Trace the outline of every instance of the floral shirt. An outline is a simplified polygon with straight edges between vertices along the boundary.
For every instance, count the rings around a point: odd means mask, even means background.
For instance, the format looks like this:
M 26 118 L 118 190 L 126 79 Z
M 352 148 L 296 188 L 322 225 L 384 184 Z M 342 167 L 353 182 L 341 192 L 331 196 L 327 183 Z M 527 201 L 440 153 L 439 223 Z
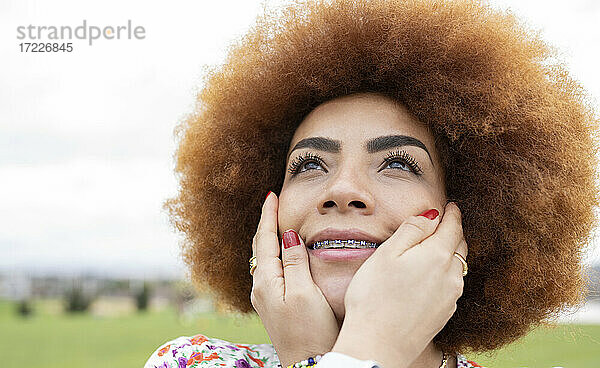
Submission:
M 199 334 L 192 337 L 183 336 L 163 344 L 151 355 L 143 368 L 189 368 L 214 367 L 237 368 L 278 368 L 280 363 L 275 350 L 271 344 L 238 344 L 215 338 L 210 338 Z M 457 354 L 457 368 L 484 367 L 468 359 L 461 354 Z

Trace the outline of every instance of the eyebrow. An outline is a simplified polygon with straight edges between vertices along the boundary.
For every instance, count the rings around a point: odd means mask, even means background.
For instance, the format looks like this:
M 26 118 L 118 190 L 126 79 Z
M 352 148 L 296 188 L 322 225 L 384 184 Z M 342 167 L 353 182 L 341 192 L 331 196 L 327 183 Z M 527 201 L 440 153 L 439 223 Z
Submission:
M 387 136 L 381 136 L 369 140 L 364 146 L 368 153 L 375 153 L 392 148 L 406 146 L 415 146 L 421 148 L 427 153 L 433 166 L 433 163 L 430 153 L 422 142 L 414 137 L 402 135 L 389 135 Z M 287 155 L 287 160 L 294 150 L 305 148 L 311 148 L 327 152 L 335 153 L 339 153 L 341 149 L 341 141 L 323 137 L 309 137 L 299 141 Z

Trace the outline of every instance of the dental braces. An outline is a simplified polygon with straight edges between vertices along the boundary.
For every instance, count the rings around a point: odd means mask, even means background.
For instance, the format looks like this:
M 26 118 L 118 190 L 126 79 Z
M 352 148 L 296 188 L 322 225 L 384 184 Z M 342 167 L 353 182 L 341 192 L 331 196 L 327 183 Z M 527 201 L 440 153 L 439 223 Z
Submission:
M 357 249 L 362 248 L 377 248 L 378 244 L 373 242 L 361 240 L 356 240 L 350 239 L 348 240 L 330 240 L 318 241 L 313 244 L 311 249 L 321 249 L 325 248 L 330 249 L 349 248 L 353 248 Z

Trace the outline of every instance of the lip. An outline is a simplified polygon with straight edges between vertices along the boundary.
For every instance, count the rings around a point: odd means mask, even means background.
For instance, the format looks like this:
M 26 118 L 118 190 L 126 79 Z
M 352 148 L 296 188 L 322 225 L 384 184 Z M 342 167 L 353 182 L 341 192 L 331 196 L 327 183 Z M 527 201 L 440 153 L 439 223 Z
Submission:
M 338 262 L 363 261 L 370 257 L 378 248 L 352 249 L 318 249 L 316 250 L 307 248 L 309 254 L 313 256 L 323 260 L 323 261 Z
M 369 241 L 374 243 L 381 244 L 384 240 L 356 228 L 342 229 L 337 229 L 329 227 L 312 236 L 307 242 L 307 248 L 313 244 L 318 241 L 327 240 L 342 240 L 349 239 Z M 330 249 L 337 252 L 341 251 L 339 249 Z M 369 248 L 374 250 L 375 248 Z

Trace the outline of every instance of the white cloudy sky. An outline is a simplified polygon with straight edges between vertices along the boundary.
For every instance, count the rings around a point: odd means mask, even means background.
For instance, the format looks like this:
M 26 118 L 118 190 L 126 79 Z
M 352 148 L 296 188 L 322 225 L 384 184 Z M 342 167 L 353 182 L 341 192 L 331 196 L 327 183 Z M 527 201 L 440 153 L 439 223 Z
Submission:
M 109 272 L 148 277 L 156 275 L 183 275 L 182 263 L 178 259 L 178 240 L 161 208 L 162 201 L 175 194 L 177 185 L 173 172 L 172 154 L 174 150 L 173 128 L 193 106 L 195 91 L 200 85 L 202 65 L 223 62 L 228 44 L 248 29 L 262 9 L 260 1 L 175 1 L 163 2 L 108 0 L 100 2 L 65 0 L 0 0 L 0 224 L 0 273 L 18 269 Z M 600 74 L 596 69 L 600 52 L 600 3 L 594 0 L 560 1 L 541 1 L 496 0 L 491 3 L 498 7 L 509 8 L 542 32 L 545 38 L 562 49 L 572 73 L 595 97 L 600 99 Z M 128 19 L 146 29 L 146 39 L 142 41 L 99 41 L 91 48 L 81 41 L 75 43 L 76 52 L 52 54 L 19 53 L 16 27 L 22 25 L 81 25 L 84 18 L 89 25 L 125 25 Z M 600 249 L 588 255 L 586 262 L 600 262 Z

